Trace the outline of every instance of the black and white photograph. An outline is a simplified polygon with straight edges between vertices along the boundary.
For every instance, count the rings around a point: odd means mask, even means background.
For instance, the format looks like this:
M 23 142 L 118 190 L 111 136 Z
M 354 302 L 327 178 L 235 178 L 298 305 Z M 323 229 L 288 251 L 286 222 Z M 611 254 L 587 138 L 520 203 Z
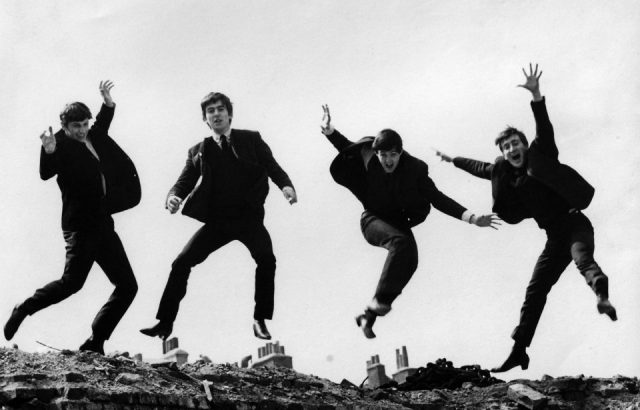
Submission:
M 95 388 L 169 397 L 168 402 L 109 402 L 115 408 L 280 408 L 419 408 L 640 408 L 640 46 L 640 3 L 633 1 L 365 0 L 343 1 L 245 0 L 9 1 L 0 2 L 0 118 L 1 261 L 0 316 L 5 336 L 0 343 L 0 408 L 100 408 L 108 403 L 90 395 L 17 393 L 37 385 L 64 389 L 74 377 Z

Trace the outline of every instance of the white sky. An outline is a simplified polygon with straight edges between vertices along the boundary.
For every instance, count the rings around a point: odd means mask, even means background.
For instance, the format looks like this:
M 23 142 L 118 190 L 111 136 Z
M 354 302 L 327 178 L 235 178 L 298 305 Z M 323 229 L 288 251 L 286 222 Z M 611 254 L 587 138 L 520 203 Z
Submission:
M 638 144 L 640 89 L 637 75 L 640 70 L 640 4 L 633 1 L 287 1 L 9 1 L 0 2 L 0 127 L 1 253 L 0 322 L 5 323 L 13 305 L 63 273 L 64 244 L 59 225 L 61 205 L 57 183 L 38 179 L 39 133 L 50 125 L 58 127 L 58 113 L 66 102 L 82 100 L 96 113 L 101 101 L 97 88 L 100 79 L 113 79 L 116 114 L 110 133 L 137 163 L 144 194 L 140 206 L 115 217 L 117 231 L 123 240 L 140 286 L 139 294 L 105 348 L 143 354 L 146 358 L 161 357 L 161 342 L 141 335 L 138 329 L 152 324 L 171 263 L 200 224 L 182 215 L 170 215 L 163 207 L 164 197 L 181 170 L 188 148 L 209 133 L 200 113 L 199 101 L 208 91 L 224 91 L 235 103 L 234 127 L 259 130 L 296 186 L 300 203 L 290 207 L 274 185 L 266 203 L 266 219 L 278 261 L 275 315 L 268 328 L 292 356 L 295 369 L 339 381 L 345 377 L 358 384 L 365 376 L 365 361 L 378 353 L 389 374 L 395 372 L 395 349 L 406 344 L 412 367 L 447 356 L 456 366 L 478 363 L 487 369 L 502 362 L 511 347 L 510 333 L 517 322 L 526 284 L 546 238 L 532 220 L 496 231 L 469 226 L 435 211 L 415 231 L 420 253 L 420 267 L 390 313 L 374 325 L 379 338 L 366 341 L 352 320 L 373 295 L 386 252 L 368 245 L 359 231 L 360 205 L 348 191 L 333 182 L 327 169 L 336 152 L 320 133 L 321 104 L 329 103 L 336 127 L 353 140 L 391 126 L 404 137 L 406 150 L 428 162 L 432 177 L 441 190 L 476 212 L 487 212 L 491 207 L 490 184 L 436 160 L 430 147 L 491 162 L 498 153 L 491 141 L 506 124 L 517 126 L 533 139 L 534 127 L 527 91 L 515 87 L 523 78 L 520 68 L 533 60 L 544 70 L 541 82 L 563 162 L 570 164 L 596 187 L 596 197 L 586 213 L 595 226 L 596 259 L 609 276 L 611 299 L 619 311 L 616 324 L 597 314 L 594 296 L 572 264 L 552 291 L 530 350 L 531 368 L 507 373 L 505 379 L 584 374 L 593 376 L 640 375 L 640 251 Z M 245 248 L 236 242 L 213 254 L 193 271 L 174 329 L 192 360 L 205 353 L 216 362 L 234 362 L 264 345 L 252 335 L 254 264 Z M 26 351 L 46 351 L 36 340 L 62 348 L 76 348 L 89 334 L 91 320 L 113 289 L 96 265 L 82 290 L 67 300 L 26 319 L 13 341 Z

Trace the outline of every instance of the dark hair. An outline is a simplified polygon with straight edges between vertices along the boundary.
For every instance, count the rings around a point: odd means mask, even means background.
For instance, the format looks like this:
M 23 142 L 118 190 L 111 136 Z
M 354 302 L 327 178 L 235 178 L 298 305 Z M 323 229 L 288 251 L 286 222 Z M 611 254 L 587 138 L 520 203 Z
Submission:
M 528 142 L 526 137 L 524 133 L 517 129 L 513 127 L 508 125 L 506 129 L 501 132 L 495 140 L 495 145 L 497 145 L 502 152 L 501 145 L 503 141 L 509 138 L 514 135 L 518 136 L 523 144 L 523 145 L 528 146 Z
M 203 120 L 206 120 L 205 110 L 207 106 L 213 103 L 218 102 L 222 102 L 231 117 L 233 116 L 233 107 L 230 99 L 225 95 L 221 93 L 217 92 L 211 92 L 204 96 L 200 104 L 202 112 Z
M 399 134 L 395 131 L 391 129 L 383 129 L 378 133 L 373 142 L 372 147 L 373 151 L 389 151 L 394 150 L 398 152 L 402 152 L 402 139 Z
M 84 103 L 80 102 L 73 102 L 66 105 L 60 114 L 60 118 L 62 126 L 67 126 L 71 122 L 83 121 L 87 119 L 92 119 L 92 115 L 88 107 Z

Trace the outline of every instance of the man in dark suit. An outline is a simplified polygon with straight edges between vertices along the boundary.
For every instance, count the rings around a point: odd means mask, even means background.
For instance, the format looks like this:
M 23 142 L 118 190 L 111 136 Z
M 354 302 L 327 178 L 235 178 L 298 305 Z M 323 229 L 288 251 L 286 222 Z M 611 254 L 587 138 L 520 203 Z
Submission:
M 288 176 L 275 160 L 269 147 L 263 140 L 258 132 L 245 130 L 231 129 L 233 107 L 229 98 L 222 93 L 209 93 L 202 99 L 201 106 L 203 120 L 214 133 L 189 149 L 186 163 L 175 185 L 170 189 L 166 201 L 166 208 L 173 214 L 177 211 L 186 197 L 182 213 L 204 223 L 174 261 L 156 316 L 159 321 L 156 325 L 140 330 L 145 335 L 166 339 L 172 333 L 180 302 L 186 293 L 187 282 L 192 268 L 206 259 L 210 254 L 233 240 L 238 240 L 246 246 L 257 265 L 255 275 L 255 303 L 253 328 L 255 336 L 262 339 L 271 339 L 265 323 L 265 319 L 272 319 L 274 304 L 274 281 L 276 262 L 270 237 L 263 223 L 264 215 L 264 203 L 269 189 L 268 176 L 281 189 L 286 199 L 292 204 L 297 201 L 296 193 Z M 198 179 L 202 178 L 200 184 L 196 187 Z
M 112 214 L 135 206 L 140 201 L 140 185 L 135 168 L 129 158 L 108 135 L 108 130 L 114 114 L 115 104 L 110 94 L 113 82 L 100 82 L 99 89 L 104 101 L 93 126 L 89 129 L 89 120 L 93 117 L 86 104 L 75 102 L 67 105 L 60 115 L 62 129 L 54 135 L 51 127 L 41 135 L 40 176 L 44 181 L 56 175 L 63 202 L 61 223 L 66 246 L 66 262 L 62 278 L 46 285 L 13 309 L 12 313 L 4 328 L 4 334 L 7 341 L 12 338 L 25 318 L 53 304 L 60 302 L 81 289 L 94 262 L 97 262 L 115 288 L 109 299 L 96 316 L 92 324 L 92 335 L 80 346 L 80 350 L 88 350 L 104 354 L 104 344 L 132 302 L 137 292 L 137 283 L 120 239 L 114 230 Z
M 589 205 L 595 190 L 574 170 L 558 161 L 559 152 L 554 140 L 554 132 L 547 113 L 545 99 L 540 93 L 539 80 L 542 72 L 530 65 L 528 74 L 522 69 L 527 81 L 520 86 L 530 91 L 533 97 L 531 105 L 536 123 L 536 136 L 529 147 L 525 134 L 510 126 L 500 134 L 495 142 L 503 154 L 492 164 L 460 157 L 452 158 L 441 152 L 436 152 L 442 159 L 478 177 L 491 180 L 494 204 L 493 211 L 506 222 L 515 224 L 527 218 L 533 218 L 547 234 L 547 242 L 536 264 L 527 289 L 518 324 L 511 335 L 515 342 L 510 355 L 501 366 L 494 368 L 492 372 L 504 372 L 520 365 L 524 371 L 530 362 L 525 349 L 530 346 L 548 294 L 572 259 L 597 297 L 597 310 L 609 316 L 611 320 L 617 320 L 616 311 L 608 299 L 608 279 L 594 259 L 594 232 L 590 221 L 581 211 Z
M 354 144 L 332 127 L 329 109 L 325 104 L 321 130 L 339 152 L 329 168 L 335 181 L 349 189 L 364 206 L 360 222 L 363 235 L 366 241 L 372 245 L 387 249 L 388 253 L 374 297 L 362 313 L 356 317 L 356 322 L 367 339 L 376 337 L 372 327 L 377 317 L 386 315 L 391 309 L 391 304 L 400 294 L 416 270 L 418 263 L 417 245 L 411 229 L 425 220 L 430 211 L 432 205 L 440 211 L 454 218 L 483 227 L 494 227 L 499 223 L 493 214 L 477 216 L 438 190 L 428 174 L 428 165 L 404 151 L 401 136 L 391 129 L 384 129 L 375 137 L 365 137 Z

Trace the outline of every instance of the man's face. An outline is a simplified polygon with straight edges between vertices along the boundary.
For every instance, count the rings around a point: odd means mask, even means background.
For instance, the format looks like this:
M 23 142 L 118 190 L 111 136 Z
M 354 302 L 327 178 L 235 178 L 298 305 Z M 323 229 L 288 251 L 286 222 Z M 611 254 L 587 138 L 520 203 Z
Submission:
M 80 141 L 84 141 L 87 136 L 89 128 L 89 119 L 86 119 L 82 121 L 73 121 L 69 122 L 66 126 L 64 124 L 62 127 L 66 135 L 71 138 Z
M 376 155 L 385 172 L 388 173 L 393 173 L 397 167 L 399 162 L 402 151 L 399 152 L 395 150 L 382 150 L 376 151 Z
M 528 148 L 527 146 L 523 144 L 519 136 L 517 135 L 513 135 L 503 140 L 500 144 L 503 156 L 512 166 L 516 168 L 520 168 L 524 166 L 526 152 Z
M 218 134 L 222 134 L 226 132 L 230 127 L 231 120 L 232 118 L 229 114 L 225 105 L 220 101 L 209 104 L 205 108 L 205 121 L 208 125 L 214 132 Z

